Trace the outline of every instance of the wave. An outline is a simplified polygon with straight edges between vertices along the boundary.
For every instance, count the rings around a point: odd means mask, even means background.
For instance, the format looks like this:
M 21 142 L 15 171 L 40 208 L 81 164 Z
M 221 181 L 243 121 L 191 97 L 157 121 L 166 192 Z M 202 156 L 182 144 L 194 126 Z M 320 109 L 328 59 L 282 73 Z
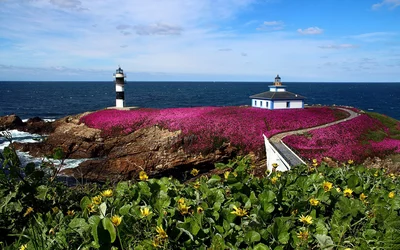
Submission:
M 42 135 L 37 134 L 33 134 L 16 130 L 9 130 L 10 133 L 14 142 L 29 143 L 37 143 L 44 138 Z M 29 152 L 25 152 L 17 151 L 17 154 L 20 160 L 22 167 L 31 162 L 38 166 L 44 162 L 52 162 L 56 165 L 60 165 L 62 161 L 58 160 L 34 157 L 30 155 L 29 156 Z M 79 164 L 90 159 L 66 159 L 63 164 L 61 168 L 62 169 L 72 168 L 76 168 Z M 5 147 L 9 146 L 10 142 L 4 137 L 0 137 L 0 152 L 2 153 Z

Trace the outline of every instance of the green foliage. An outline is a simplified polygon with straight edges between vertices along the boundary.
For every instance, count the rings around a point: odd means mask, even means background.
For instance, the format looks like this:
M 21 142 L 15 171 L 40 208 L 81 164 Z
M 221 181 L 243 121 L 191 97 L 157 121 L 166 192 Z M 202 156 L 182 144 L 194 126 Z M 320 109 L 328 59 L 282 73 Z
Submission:
M 369 116 L 378 120 L 389 129 L 389 135 L 391 138 L 400 140 L 400 121 L 382 114 L 377 113 L 373 112 L 367 112 L 367 113 Z
M 345 166 L 341 168 L 330 168 L 324 165 L 317 169 L 299 166 L 286 173 L 273 172 L 269 177 L 256 177 L 252 175 L 253 170 L 247 157 L 216 166 L 224 174 L 200 177 L 191 183 L 182 183 L 172 178 L 150 179 L 146 181 L 125 181 L 113 186 L 68 188 L 54 183 L 44 177 L 40 181 L 32 182 L 30 177 L 16 178 L 6 174 L 7 178 L 2 179 L 0 215 L 2 230 L 0 245 L 6 249 L 15 249 L 26 243 L 29 249 L 239 249 L 377 249 L 399 249 L 400 245 L 400 193 L 398 177 L 386 175 L 383 169 L 367 169 L 361 166 Z M 7 181 L 13 181 L 14 188 L 10 191 L 5 189 Z M 10 152 L 1 162 L 12 162 L 13 156 Z M 29 183 L 29 189 L 22 189 L 25 180 Z M 34 210 L 25 216 L 28 207 Z

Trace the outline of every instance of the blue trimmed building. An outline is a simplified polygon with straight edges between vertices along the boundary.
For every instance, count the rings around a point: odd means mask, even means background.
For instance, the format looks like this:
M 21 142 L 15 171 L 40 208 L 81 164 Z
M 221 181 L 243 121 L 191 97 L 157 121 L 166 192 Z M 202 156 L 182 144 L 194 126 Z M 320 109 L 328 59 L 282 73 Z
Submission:
M 252 100 L 252 107 L 262 108 L 267 109 L 291 109 L 304 108 L 304 101 L 305 97 L 286 91 L 286 86 L 282 85 L 281 79 L 278 74 L 275 80 L 274 85 L 269 85 L 269 91 L 250 96 Z

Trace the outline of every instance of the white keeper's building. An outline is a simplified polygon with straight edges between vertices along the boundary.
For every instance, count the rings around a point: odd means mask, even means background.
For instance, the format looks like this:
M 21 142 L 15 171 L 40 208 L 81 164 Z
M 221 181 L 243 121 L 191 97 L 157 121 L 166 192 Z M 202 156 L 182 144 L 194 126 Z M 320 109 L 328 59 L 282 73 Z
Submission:
M 286 91 L 286 86 L 282 85 L 281 79 L 278 74 L 275 80 L 274 85 L 269 85 L 269 91 L 250 96 L 252 100 L 252 107 L 262 108 L 267 109 L 291 109 L 304 108 L 304 101 L 305 97 L 291 92 Z

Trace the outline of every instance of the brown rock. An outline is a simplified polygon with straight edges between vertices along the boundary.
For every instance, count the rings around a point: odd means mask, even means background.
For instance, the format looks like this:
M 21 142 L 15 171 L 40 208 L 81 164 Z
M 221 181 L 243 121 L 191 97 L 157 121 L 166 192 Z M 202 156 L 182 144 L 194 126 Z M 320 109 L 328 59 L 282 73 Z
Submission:
M 24 125 L 23 121 L 17 116 L 14 114 L 11 115 L 0 117 L 0 130 L 12 129 L 16 129 Z

